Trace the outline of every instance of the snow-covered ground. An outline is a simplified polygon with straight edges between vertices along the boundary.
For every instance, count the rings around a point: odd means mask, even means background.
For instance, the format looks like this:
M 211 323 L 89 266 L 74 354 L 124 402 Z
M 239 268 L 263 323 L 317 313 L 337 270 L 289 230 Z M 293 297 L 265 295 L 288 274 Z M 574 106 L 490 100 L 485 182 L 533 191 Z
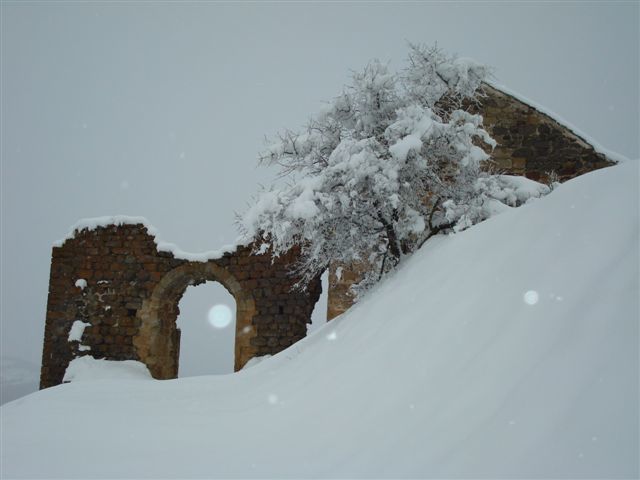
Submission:
M 628 162 L 569 181 L 541 200 L 504 213 L 457 235 L 435 238 L 356 307 L 283 352 L 237 374 L 156 381 L 144 378 L 74 382 L 31 395 L 2 406 L 2 476 L 10 477 L 85 478 L 287 477 L 606 478 L 638 478 L 638 381 L 639 265 L 638 162 Z

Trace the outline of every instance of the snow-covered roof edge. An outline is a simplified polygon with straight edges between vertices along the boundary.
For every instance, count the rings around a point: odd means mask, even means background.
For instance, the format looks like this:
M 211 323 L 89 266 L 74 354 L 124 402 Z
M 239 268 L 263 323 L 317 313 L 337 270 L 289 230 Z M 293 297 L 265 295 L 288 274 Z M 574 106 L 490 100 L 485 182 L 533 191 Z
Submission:
M 556 113 L 543 106 L 523 95 L 501 84 L 491 81 L 486 81 L 487 85 L 508 95 L 533 108 L 539 112 L 547 116 L 569 130 L 574 134 L 582 139 L 586 143 L 593 147 L 596 152 L 604 155 L 609 159 L 615 162 L 626 162 L 630 159 L 619 153 L 606 148 L 597 141 Z
M 226 245 L 219 249 L 198 253 L 185 252 L 176 245 L 171 243 L 160 240 L 158 230 L 144 217 L 139 216 L 113 215 L 81 219 L 72 226 L 65 237 L 53 243 L 53 247 L 62 247 L 67 240 L 74 238 L 76 234 L 84 230 L 92 231 L 99 227 L 104 227 L 126 225 L 133 225 L 142 224 L 147 230 L 148 234 L 153 237 L 158 252 L 169 252 L 177 259 L 203 262 L 220 258 L 226 253 L 234 252 L 239 246 L 245 246 L 250 243 L 250 239 L 240 237 L 232 244 Z

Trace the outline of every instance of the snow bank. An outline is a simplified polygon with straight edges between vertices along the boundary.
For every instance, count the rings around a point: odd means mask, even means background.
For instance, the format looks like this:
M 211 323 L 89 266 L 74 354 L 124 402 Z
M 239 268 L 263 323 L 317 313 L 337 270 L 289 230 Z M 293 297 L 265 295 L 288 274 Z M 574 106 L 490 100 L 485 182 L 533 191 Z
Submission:
M 240 246 L 247 245 L 251 239 L 243 238 L 238 238 L 235 243 L 223 246 L 221 249 L 198 253 L 192 253 L 181 250 L 176 244 L 160 241 L 158 231 L 145 217 L 138 216 L 113 215 L 115 216 L 105 216 L 81 219 L 71 227 L 69 232 L 61 239 L 54 242 L 52 247 L 62 247 L 66 241 L 73 238 L 79 233 L 84 230 L 91 231 L 101 227 L 142 224 L 149 234 L 154 237 L 158 252 L 169 252 L 177 259 L 183 259 L 188 261 L 203 262 L 220 258 L 226 253 L 235 251 Z
M 267 359 L 273 356 L 269 354 L 265 355 L 251 358 L 242 368 L 242 370 L 244 370 L 253 367 Z
M 96 359 L 89 355 L 72 359 L 66 371 L 63 380 L 65 382 L 80 382 L 112 379 L 129 380 L 150 380 L 152 378 L 147 368 L 143 363 L 129 360 L 123 361 L 111 361 L 103 359 Z
M 638 478 L 638 375 L 639 260 L 638 163 L 629 162 L 568 181 L 544 198 L 495 217 L 460 234 L 434 238 L 354 308 L 278 355 L 234 375 L 140 382 L 75 382 L 39 392 L 1 407 L 2 466 L 5 477 L 108 478 Z
M 548 186 L 522 176 L 498 175 L 498 179 L 504 184 L 503 190 L 509 188 L 515 197 L 515 203 L 518 205 L 523 204 L 532 199 L 536 199 L 548 194 L 550 190 Z M 511 204 L 507 199 L 504 203 Z

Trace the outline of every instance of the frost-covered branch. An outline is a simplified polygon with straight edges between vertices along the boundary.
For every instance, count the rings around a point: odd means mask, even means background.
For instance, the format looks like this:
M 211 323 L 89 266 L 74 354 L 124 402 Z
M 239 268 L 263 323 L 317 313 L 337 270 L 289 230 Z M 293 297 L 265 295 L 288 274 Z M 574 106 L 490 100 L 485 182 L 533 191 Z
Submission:
M 460 109 L 462 103 L 478 100 L 481 83 L 489 74 L 489 68 L 472 61 L 449 56 L 436 47 L 410 45 L 409 65 L 400 75 L 389 71 L 389 66 L 376 60 L 352 75 L 352 84 L 309 121 L 301 132 L 286 130 L 259 155 L 261 163 L 280 166 L 280 176 L 297 179 L 288 186 L 263 191 L 239 221 L 242 233 L 259 238 L 277 256 L 299 245 L 302 258 L 296 268 L 302 279 L 300 287 L 317 276 L 332 262 L 347 264 L 357 262 L 370 266 L 361 287 L 366 288 L 396 266 L 404 256 L 419 248 L 428 237 L 445 230 L 460 230 L 487 217 L 497 208 L 495 203 L 515 206 L 523 189 L 502 177 L 492 177 L 481 168 L 489 158 L 488 152 L 496 143 L 482 126 L 482 117 Z

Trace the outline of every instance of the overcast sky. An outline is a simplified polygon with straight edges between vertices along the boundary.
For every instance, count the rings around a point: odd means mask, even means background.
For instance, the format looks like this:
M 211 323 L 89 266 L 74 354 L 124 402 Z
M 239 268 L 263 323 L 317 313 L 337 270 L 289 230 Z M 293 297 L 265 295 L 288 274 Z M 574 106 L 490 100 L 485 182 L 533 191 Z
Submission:
M 260 183 L 268 183 L 274 173 L 255 165 L 264 139 L 285 127 L 297 128 L 327 100 L 339 94 L 351 70 L 359 70 L 374 56 L 400 69 L 407 54 L 406 42 L 437 43 L 448 51 L 494 66 L 496 81 L 549 108 L 609 149 L 638 158 L 639 2 L 429 3 L 425 2 L 315 3 L 31 2 L 2 2 L 1 123 L 2 230 L 1 287 L 2 355 L 40 365 L 51 247 L 80 218 L 113 214 L 142 215 L 159 229 L 161 237 L 188 251 L 212 250 L 235 240 L 234 212 L 242 210 Z M 194 323 L 206 324 L 206 309 L 218 300 L 215 291 L 194 303 Z

